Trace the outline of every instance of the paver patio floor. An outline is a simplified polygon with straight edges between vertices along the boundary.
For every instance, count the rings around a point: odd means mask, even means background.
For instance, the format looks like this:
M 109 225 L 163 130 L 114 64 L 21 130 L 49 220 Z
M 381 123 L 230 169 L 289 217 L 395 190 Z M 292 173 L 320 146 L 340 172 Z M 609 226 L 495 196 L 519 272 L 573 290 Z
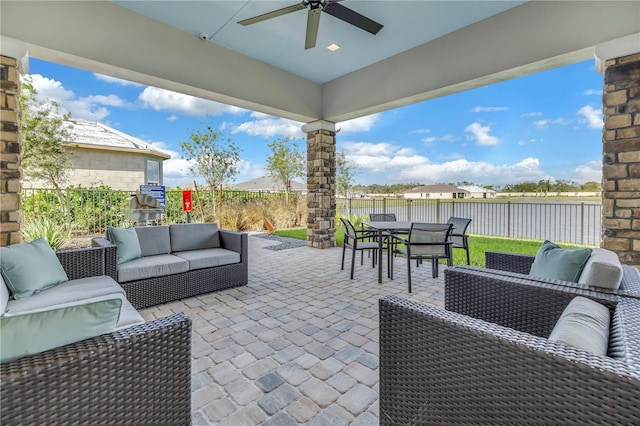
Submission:
M 413 293 L 407 294 L 405 259 L 395 258 L 393 282 L 386 278 L 386 264 L 382 284 L 377 283 L 377 271 L 365 255 L 365 265 L 356 264 L 354 281 L 349 279 L 349 250 L 344 271 L 340 270 L 341 248 L 320 250 L 306 247 L 271 250 L 264 247 L 279 245 L 276 241 L 249 236 L 249 285 L 145 309 L 140 312 L 147 320 L 182 311 L 191 317 L 193 324 L 192 357 L 192 419 L 194 425 L 290 425 L 299 424 L 322 425 L 378 425 L 379 340 L 377 300 L 384 295 L 395 294 L 443 307 L 443 272 L 446 267 L 442 265 L 439 279 L 432 279 L 430 263 L 412 269 Z

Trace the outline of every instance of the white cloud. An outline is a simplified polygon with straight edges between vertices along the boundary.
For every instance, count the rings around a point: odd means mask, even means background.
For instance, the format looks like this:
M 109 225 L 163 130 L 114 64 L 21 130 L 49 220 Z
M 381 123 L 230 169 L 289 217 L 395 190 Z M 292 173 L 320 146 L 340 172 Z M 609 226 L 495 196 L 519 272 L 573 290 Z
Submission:
M 143 87 L 144 85 L 139 83 L 125 80 L 118 78 L 105 75 L 97 73 L 94 73 L 94 76 L 99 80 L 106 81 L 104 82 L 118 84 L 124 86 L 128 86 Z
M 593 95 L 602 95 L 603 92 L 602 89 L 589 89 L 584 92 L 584 95 L 590 96 Z
M 549 124 L 550 120 L 539 120 L 533 122 L 534 126 L 539 129 L 544 129 Z
M 338 122 L 335 129 L 340 130 L 341 134 L 367 132 L 371 130 L 375 124 L 381 117 L 381 113 L 377 113 L 371 115 L 357 118 L 339 123 Z
M 57 102 L 63 111 L 71 114 L 72 118 L 89 120 L 90 121 L 101 121 L 111 113 L 105 106 L 114 107 L 123 107 L 130 108 L 134 106 L 114 94 L 104 95 L 92 95 L 84 97 L 77 97 L 73 91 L 65 89 L 61 82 L 44 77 L 38 74 L 32 74 L 29 77 L 37 93 L 36 97 L 38 101 L 44 102 L 53 101 Z
M 541 130 L 546 128 L 550 125 L 552 124 L 557 125 L 567 125 L 571 123 L 571 121 L 563 117 L 558 117 L 552 120 L 548 119 L 538 120 L 533 122 L 533 123 L 536 128 Z
M 476 106 L 470 111 L 475 112 L 495 112 L 508 110 L 508 108 L 506 107 L 498 107 L 480 106 Z
M 172 121 L 177 121 L 179 118 L 175 115 L 174 114 L 170 115 L 167 119 L 167 121 L 174 122 Z
M 483 146 L 491 146 L 496 145 L 500 142 L 498 138 L 489 134 L 490 130 L 491 130 L 489 126 L 482 126 L 479 122 L 475 122 L 466 127 L 465 132 L 471 133 L 471 139 L 475 140 L 478 145 Z
M 424 138 L 420 140 L 428 145 L 438 141 L 451 142 L 457 141 L 459 139 L 450 134 L 447 134 L 443 136 L 432 136 Z
M 147 87 L 139 94 L 139 99 L 145 107 L 151 108 L 157 111 L 161 111 L 165 110 L 193 116 L 213 116 L 227 113 L 239 115 L 245 113 L 247 110 L 237 107 L 227 105 L 213 101 L 154 87 Z
M 602 109 L 596 109 L 589 105 L 586 105 L 579 109 L 577 114 L 582 117 L 579 122 L 586 122 L 590 128 L 597 129 L 602 129 L 603 125 Z
M 542 112 L 528 112 L 530 113 L 525 113 L 520 116 L 522 117 L 531 117 L 542 116 Z
M 302 123 L 287 119 L 281 118 L 270 118 L 266 119 L 261 119 L 253 121 L 245 122 L 233 127 L 231 134 L 244 133 L 253 136 L 260 136 L 267 137 L 282 136 L 296 139 L 305 138 L 306 134 L 302 130 Z
M 584 164 L 576 166 L 572 175 L 572 179 L 582 184 L 589 181 L 602 182 L 602 161 L 591 161 Z
M 429 129 L 417 129 L 409 131 L 409 134 L 424 134 L 429 133 L 432 131 Z

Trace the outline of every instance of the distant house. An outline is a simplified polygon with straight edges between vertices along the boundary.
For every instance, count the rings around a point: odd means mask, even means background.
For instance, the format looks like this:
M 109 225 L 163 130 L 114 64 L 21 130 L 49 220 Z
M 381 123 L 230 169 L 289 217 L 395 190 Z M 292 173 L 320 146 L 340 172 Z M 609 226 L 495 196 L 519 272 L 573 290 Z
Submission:
M 72 136 L 71 141 L 64 144 L 71 151 L 73 167 L 69 177 L 69 184 L 90 187 L 100 185 L 106 185 L 116 190 L 133 191 L 139 189 L 139 185 L 163 185 L 163 161 L 172 157 L 147 143 L 100 123 L 81 120 L 69 120 L 69 130 Z M 30 181 L 25 178 L 24 187 L 47 187 L 44 183 Z
M 469 195 L 469 191 L 464 190 L 451 185 L 441 184 L 437 184 L 433 185 L 427 185 L 416 187 L 404 193 L 404 198 L 411 199 L 463 199 Z
M 256 192 L 284 192 L 286 189 L 282 182 L 269 176 L 265 176 L 258 178 L 252 180 L 235 184 L 229 186 L 230 189 L 251 191 Z M 291 188 L 292 192 L 298 192 L 306 195 L 307 189 L 306 184 L 296 181 L 291 181 Z
M 458 188 L 465 190 L 469 192 L 468 198 L 496 198 L 497 192 L 493 190 L 488 189 L 475 185 L 466 185 L 464 186 L 459 186 Z

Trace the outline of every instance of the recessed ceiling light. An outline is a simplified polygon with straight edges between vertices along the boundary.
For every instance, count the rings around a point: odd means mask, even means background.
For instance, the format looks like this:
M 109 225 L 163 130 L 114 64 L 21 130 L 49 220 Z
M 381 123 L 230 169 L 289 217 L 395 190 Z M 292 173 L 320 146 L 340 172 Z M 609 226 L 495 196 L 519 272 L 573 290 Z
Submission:
M 340 47 L 340 46 L 334 43 L 330 44 L 332 45 L 327 46 L 327 49 L 331 51 L 335 51 L 341 48 Z

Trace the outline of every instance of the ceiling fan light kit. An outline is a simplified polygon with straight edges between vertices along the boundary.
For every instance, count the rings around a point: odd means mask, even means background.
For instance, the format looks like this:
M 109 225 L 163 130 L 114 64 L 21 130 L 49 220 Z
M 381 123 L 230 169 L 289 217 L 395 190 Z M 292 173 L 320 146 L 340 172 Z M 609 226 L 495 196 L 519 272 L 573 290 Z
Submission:
M 303 0 L 301 3 L 279 9 L 240 21 L 237 23 L 245 26 L 253 24 L 294 12 L 305 9 L 309 6 L 305 40 L 305 50 L 315 47 L 316 43 L 321 13 L 324 12 L 361 29 L 375 35 L 383 28 L 383 25 L 364 16 L 353 10 L 338 3 L 339 0 Z

